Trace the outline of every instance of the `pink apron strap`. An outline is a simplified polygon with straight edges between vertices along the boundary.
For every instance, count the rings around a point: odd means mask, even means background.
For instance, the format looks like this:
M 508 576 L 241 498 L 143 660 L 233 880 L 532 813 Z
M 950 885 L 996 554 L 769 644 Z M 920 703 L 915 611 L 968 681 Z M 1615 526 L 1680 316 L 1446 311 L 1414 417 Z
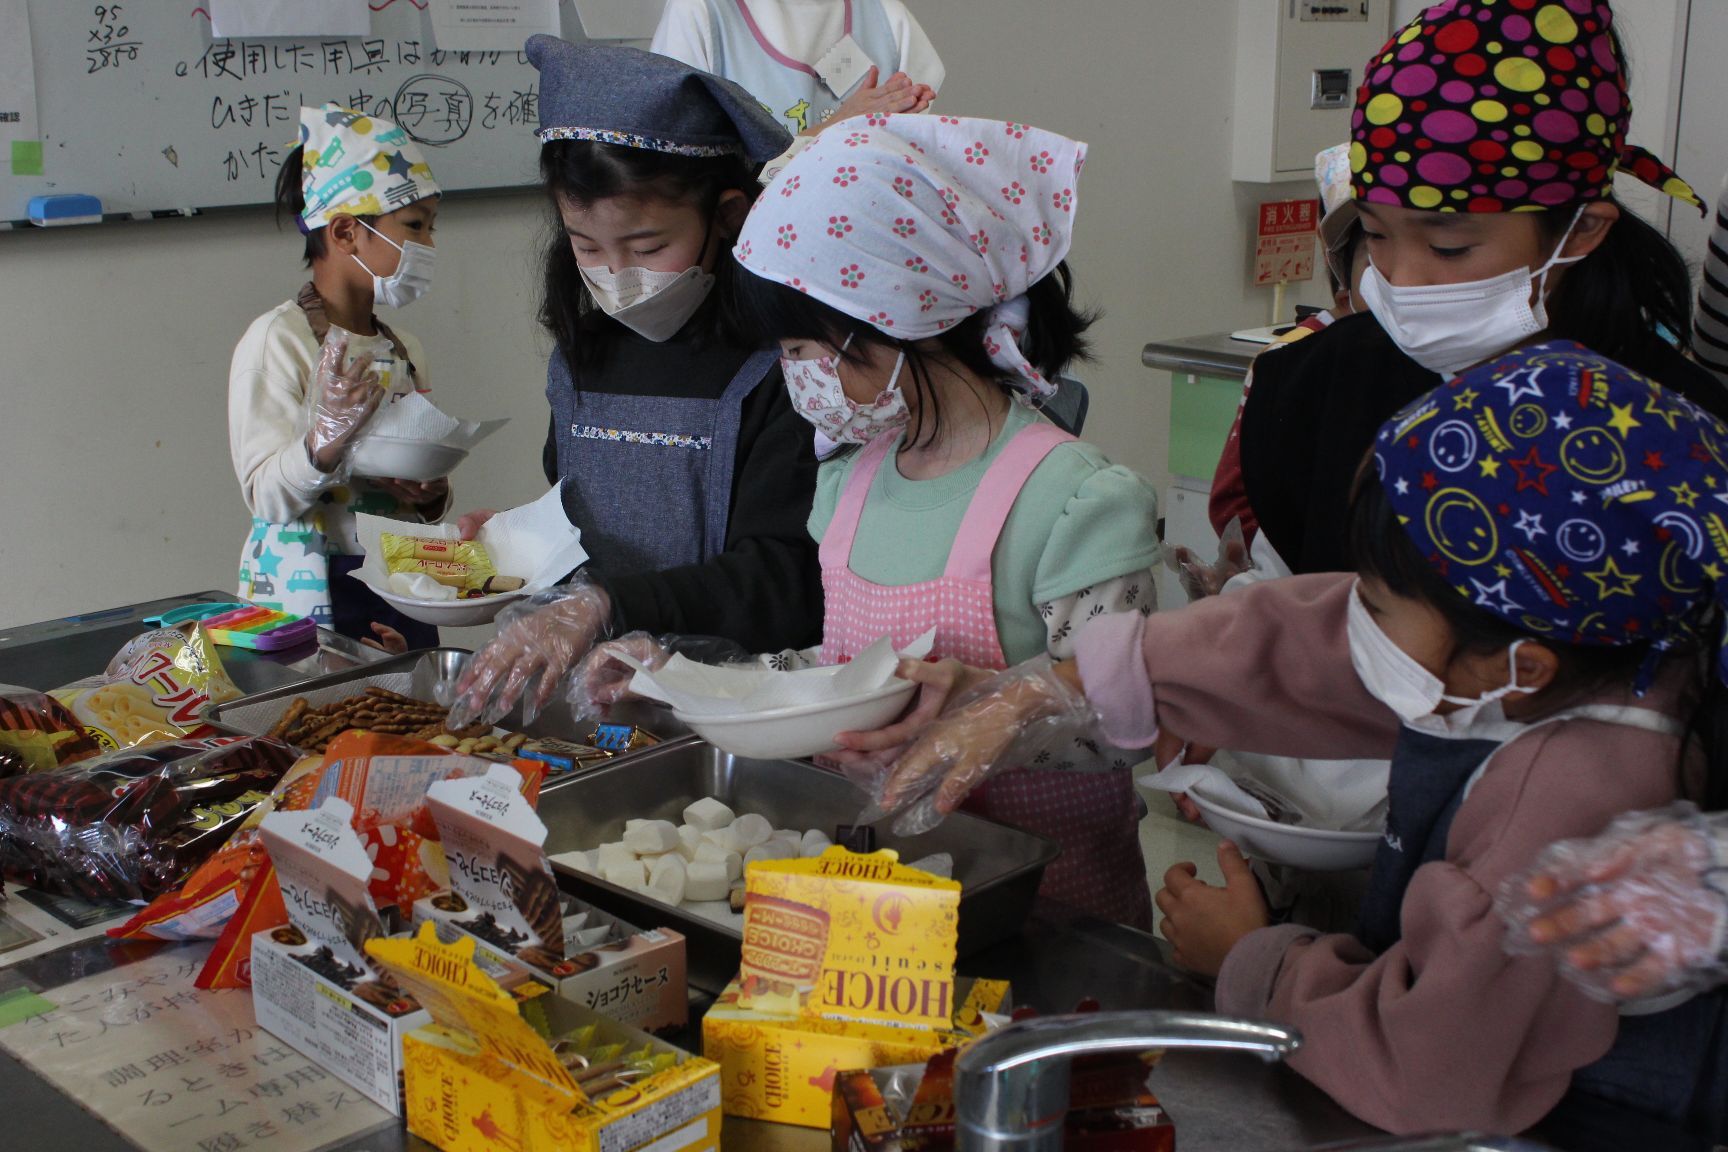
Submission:
M 943 577 L 989 583 L 992 578 L 992 559 L 995 546 L 1015 501 L 1031 474 L 1054 448 L 1075 438 L 1049 422 L 1039 421 L 1018 432 L 987 470 L 966 512 L 951 549 Z
M 847 568 L 863 509 L 877 473 L 893 447 L 901 441 L 901 435 L 883 433 L 862 448 L 851 470 L 819 547 L 819 564 L 822 570 Z

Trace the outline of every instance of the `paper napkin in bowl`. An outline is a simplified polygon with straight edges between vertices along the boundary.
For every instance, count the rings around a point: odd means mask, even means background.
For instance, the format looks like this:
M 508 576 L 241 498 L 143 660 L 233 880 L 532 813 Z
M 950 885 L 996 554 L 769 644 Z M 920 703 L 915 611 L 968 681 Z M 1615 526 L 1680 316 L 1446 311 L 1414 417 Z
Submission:
M 570 524 L 562 506 L 561 485 L 555 485 L 534 502 L 497 514 L 484 525 L 475 539 L 484 546 L 498 574 L 522 577 L 526 582 L 523 590 L 502 594 L 517 599 L 550 588 L 589 558 L 580 543 L 581 530 Z M 383 558 L 380 538 L 384 533 L 452 540 L 460 538 L 457 525 L 414 523 L 360 513 L 356 515 L 356 531 L 366 559 L 353 575 L 381 595 L 399 597 L 403 594 L 393 589 Z
M 397 440 L 431 443 L 469 450 L 509 422 L 508 418 L 484 421 L 460 420 L 444 412 L 422 393 L 411 393 L 397 398 L 383 406 L 368 424 L 363 435 L 356 440 L 357 445 L 372 437 Z
M 629 656 L 620 654 L 619 659 L 636 670 L 631 687 L 636 694 L 663 702 L 682 715 L 697 717 L 735 716 L 793 707 L 850 701 L 871 695 L 890 685 L 902 656 L 923 660 L 933 646 L 933 629 L 897 652 L 889 637 L 882 637 L 847 664 L 784 671 L 748 665 L 710 666 L 675 655 L 662 668 L 651 670 Z

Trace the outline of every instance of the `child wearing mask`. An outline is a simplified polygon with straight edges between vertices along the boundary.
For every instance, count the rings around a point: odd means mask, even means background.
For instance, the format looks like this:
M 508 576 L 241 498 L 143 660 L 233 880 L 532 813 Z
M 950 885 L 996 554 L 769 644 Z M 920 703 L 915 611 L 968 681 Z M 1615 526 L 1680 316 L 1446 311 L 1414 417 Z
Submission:
M 1039 129 L 984 120 L 892 115 L 837 123 L 797 156 L 769 187 L 747 221 L 734 254 L 747 274 L 738 290 L 740 312 L 758 335 L 777 342 L 796 411 L 844 450 L 822 463 L 808 531 L 819 542 L 825 598 L 822 647 L 802 662 L 842 663 L 885 634 L 901 647 L 934 628 L 934 655 L 998 669 L 1043 654 L 1067 656 L 1075 630 L 1091 615 L 1155 607 L 1156 498 L 1151 486 L 1039 415 L 1060 371 L 1083 351 L 1089 317 L 1075 311 L 1067 267 L 1084 145 Z M 1063 853 L 1047 872 L 1040 896 L 1055 915 L 1093 915 L 1149 929 L 1152 911 L 1138 836 L 1139 807 L 1127 755 L 1068 743 L 1034 764 L 1004 774 L 973 798 L 971 811 L 1056 838 Z
M 1448 0 L 1427 9 L 1373 58 L 1356 102 L 1351 149 L 1354 191 L 1370 263 L 1360 290 L 1369 311 L 1259 360 L 1241 421 L 1242 478 L 1255 518 L 1279 556 L 1295 573 L 1347 569 L 1343 512 L 1357 460 L 1386 416 L 1456 373 L 1524 343 L 1559 337 L 1576 339 L 1725 416 L 1728 392 L 1670 341 L 1690 334 L 1691 281 L 1671 242 L 1612 199 L 1614 172 L 1623 171 L 1693 205 L 1701 203 L 1689 187 L 1654 158 L 1625 142 L 1631 114 L 1627 70 L 1607 0 L 1531 5 Z
M 625 630 L 717 636 L 756 650 L 808 644 L 820 633 L 821 595 L 814 548 L 804 527 L 816 478 L 811 436 L 781 386 L 778 351 L 739 337 L 727 317 L 740 276 L 727 252 L 759 191 L 755 166 L 783 151 L 791 138 L 743 88 L 665 57 L 624 47 L 582 45 L 535 35 L 525 49 L 540 74 L 541 172 L 554 215 L 539 319 L 555 341 L 545 386 L 551 412 L 543 465 L 548 480 L 563 483 L 565 509 L 592 558 L 577 580 L 507 613 L 497 636 L 468 663 L 451 720 L 500 717 L 523 697 L 530 718 L 550 700 L 596 641 Z M 490 512 L 462 518 L 471 536 Z
M 936 723 L 897 763 L 890 791 L 897 798 L 935 788 L 949 806 L 1012 754 L 1017 732 L 1042 724 L 1095 726 L 1116 745 L 1145 748 L 1162 735 L 1291 756 L 1391 756 L 1389 816 L 1354 932 L 1325 934 L 1294 924 L 1273 925 L 1245 860 L 1228 842 L 1218 850 L 1225 887 L 1199 882 L 1190 863 L 1172 867 L 1156 900 L 1177 961 L 1216 978 L 1219 1012 L 1292 1024 L 1305 1038 L 1291 1065 L 1364 1121 L 1395 1131 L 1531 1129 L 1562 1149 L 1705 1148 L 1728 1137 L 1728 1017 L 1722 992 L 1620 1008 L 1588 998 L 1542 955 L 1510 955 L 1495 895 L 1556 839 L 1599 834 L 1617 815 L 1707 793 L 1728 766 L 1722 746 L 1724 555 L 1708 529 L 1710 492 L 1728 490 L 1728 425 L 1671 391 L 1572 342 L 1547 342 L 1469 370 L 1397 414 L 1375 433 L 1347 514 L 1356 571 L 1273 580 L 1154 617 L 1104 617 L 1080 633 L 1074 663 L 1005 673 Z
M 441 192 L 420 152 L 404 131 L 388 120 L 328 104 L 300 110 L 300 145 L 286 156 L 276 184 L 277 210 L 292 213 L 305 239 L 304 258 L 312 276 L 295 297 L 254 320 L 232 357 L 228 406 L 231 456 L 253 523 L 239 566 L 239 596 L 314 619 L 351 637 L 382 639 L 390 648 L 435 646 L 437 629 L 405 618 L 348 574 L 363 561 L 353 524 L 356 511 L 435 523 L 449 504 L 449 482 L 349 478 L 348 461 L 355 440 L 381 405 L 401 395 L 429 390 L 425 353 L 414 336 L 375 317 L 374 307 L 399 308 L 420 297 L 431 283 L 434 227 Z M 327 342 L 332 327 L 347 336 Z

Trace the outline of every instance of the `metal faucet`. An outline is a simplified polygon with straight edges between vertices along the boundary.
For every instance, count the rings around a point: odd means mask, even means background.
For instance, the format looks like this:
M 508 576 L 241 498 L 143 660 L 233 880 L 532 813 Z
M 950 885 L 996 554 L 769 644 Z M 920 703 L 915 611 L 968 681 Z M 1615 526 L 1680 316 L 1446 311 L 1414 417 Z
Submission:
M 1070 1097 L 1071 1060 L 1075 1057 L 1125 1051 L 1168 1050 L 1227 1050 L 1254 1053 L 1270 1063 L 1284 1058 L 1301 1046 L 1301 1036 L 1294 1030 L 1265 1023 L 1194 1013 L 1151 1011 L 1122 1011 L 1043 1017 L 1015 1023 L 986 1036 L 961 1053 L 955 1062 L 956 1152 L 1061 1152 Z

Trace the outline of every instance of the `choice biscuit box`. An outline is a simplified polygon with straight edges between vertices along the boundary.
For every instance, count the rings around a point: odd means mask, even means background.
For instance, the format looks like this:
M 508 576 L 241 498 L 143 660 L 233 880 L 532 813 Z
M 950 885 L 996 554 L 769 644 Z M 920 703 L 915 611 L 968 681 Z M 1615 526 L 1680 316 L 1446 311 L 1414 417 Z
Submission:
M 516 786 L 514 770 L 501 766 L 478 778 L 444 781 L 427 789 L 427 807 L 437 827 L 449 868 L 451 889 L 415 902 L 411 915 L 415 927 L 430 920 L 448 943 L 458 934 L 474 937 L 481 961 L 520 971 L 565 997 L 630 1025 L 653 1031 L 682 1027 L 688 1020 L 685 940 L 671 930 L 645 931 L 589 906 L 572 903 L 559 889 L 543 850 L 547 828 Z
M 373 866 L 351 825 L 352 807 L 333 797 L 316 810 L 272 813 L 261 822 L 262 837 L 276 872 L 291 923 L 253 936 L 251 961 L 253 1008 L 262 1027 L 328 1067 L 338 1077 L 390 1113 L 401 1116 L 402 1036 L 432 1019 L 417 1002 L 364 955 L 366 942 L 384 935 L 384 926 L 366 887 Z
M 834 1077 L 842 1070 L 921 1062 L 986 1030 L 1008 1002 L 1007 984 L 978 980 L 964 1000 L 957 1000 L 954 967 L 960 884 L 900 864 L 891 850 L 863 855 L 833 846 L 817 858 L 757 863 L 747 870 L 740 974 L 703 1019 L 703 1052 L 721 1063 L 723 1101 L 728 1114 L 817 1128 L 829 1127 Z
M 977 981 L 946 1029 L 911 1028 L 793 1015 L 777 1015 L 739 1008 L 737 983 L 730 984 L 703 1019 L 703 1054 L 720 1064 L 723 1109 L 728 1115 L 820 1129 L 831 1127 L 833 1085 L 843 1071 L 923 1062 L 982 1033 L 979 1021 L 1004 1009 L 1010 993 L 1005 981 Z
M 406 1118 L 409 1131 L 448 1152 L 633 1152 L 646 1149 L 715 1152 L 720 1148 L 721 1110 L 718 1066 L 573 1002 L 552 995 L 518 1002 L 474 963 L 475 942 L 468 937 L 446 945 L 428 923 L 414 937 L 372 941 L 368 952 L 427 1008 L 434 1022 L 409 1033 L 404 1040 Z

